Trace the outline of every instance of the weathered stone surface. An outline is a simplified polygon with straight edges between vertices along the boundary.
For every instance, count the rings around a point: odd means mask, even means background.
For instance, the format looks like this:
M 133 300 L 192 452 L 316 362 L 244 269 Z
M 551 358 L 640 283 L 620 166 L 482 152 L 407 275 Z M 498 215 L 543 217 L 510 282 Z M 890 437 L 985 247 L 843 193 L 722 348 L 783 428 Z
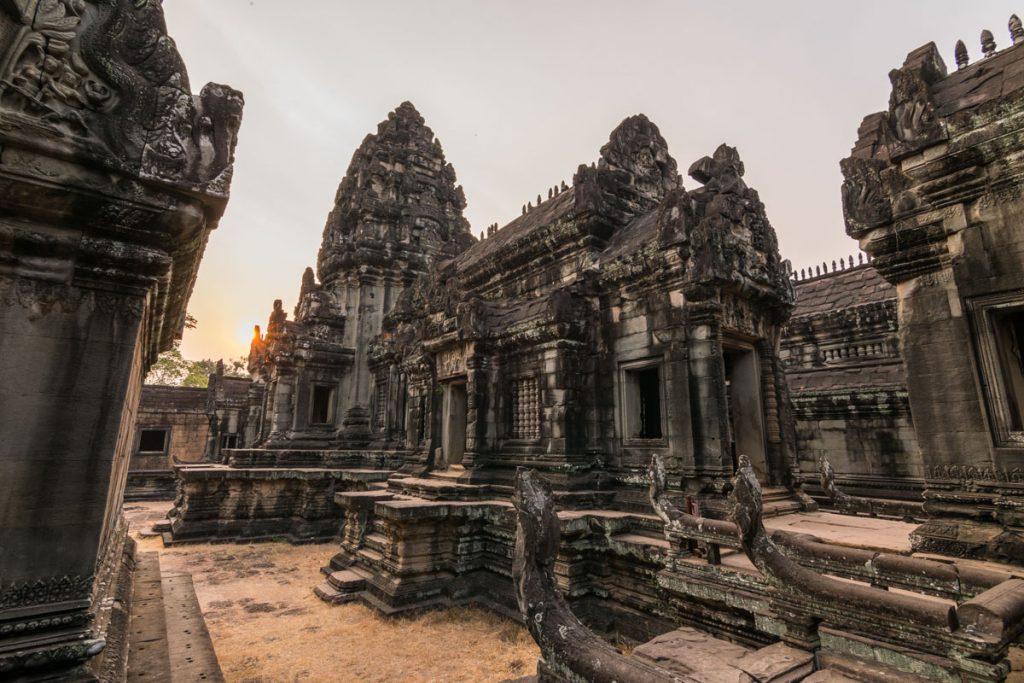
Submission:
M 903 66 L 889 74 L 893 87 L 889 110 L 866 118 L 850 157 L 843 162 L 847 230 L 873 258 L 879 273 L 896 286 L 900 354 L 905 362 L 909 400 L 926 482 L 925 510 L 934 520 L 915 533 L 916 546 L 923 550 L 1022 562 L 1019 537 L 1024 521 L 1016 511 L 1022 504 L 1020 481 L 1024 475 L 1024 437 L 1020 437 L 1018 375 L 1022 372 L 1002 349 L 1001 332 L 1024 303 L 1019 293 L 1024 286 L 1020 190 L 1021 167 L 1013 160 L 1021 138 L 1021 80 L 1017 77 L 1024 54 L 1018 44 L 948 75 L 934 45 L 928 44 L 909 54 Z M 993 543 L 972 541 L 986 524 L 992 537 L 1006 537 Z
M 192 96 L 183 65 L 165 29 L 160 2 L 148 0 L 21 0 L 0 3 L 0 377 L 0 476 L 5 491 L 0 511 L 0 676 L 118 678 L 123 661 L 116 652 L 83 664 L 119 638 L 111 632 L 120 622 L 115 592 L 126 564 L 121 506 L 141 385 L 147 366 L 180 335 L 187 302 L 208 236 L 225 207 L 242 104 L 241 93 L 213 84 Z

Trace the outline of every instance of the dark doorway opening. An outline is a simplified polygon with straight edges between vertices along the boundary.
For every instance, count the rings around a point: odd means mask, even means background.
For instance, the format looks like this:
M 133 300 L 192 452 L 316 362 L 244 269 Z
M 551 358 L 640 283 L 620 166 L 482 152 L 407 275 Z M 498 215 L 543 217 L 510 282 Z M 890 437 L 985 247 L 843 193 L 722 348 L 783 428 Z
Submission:
M 330 422 L 330 416 L 333 393 L 333 387 L 319 385 L 312 388 L 312 394 L 310 416 L 310 424 L 326 424 Z

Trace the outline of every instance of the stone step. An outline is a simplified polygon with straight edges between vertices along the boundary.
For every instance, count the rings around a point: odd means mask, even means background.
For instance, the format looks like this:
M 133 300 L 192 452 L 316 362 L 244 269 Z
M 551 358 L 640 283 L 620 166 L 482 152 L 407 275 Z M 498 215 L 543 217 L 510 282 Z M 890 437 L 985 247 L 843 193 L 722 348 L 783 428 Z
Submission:
M 384 555 L 376 551 L 366 547 L 361 547 L 357 553 L 360 559 L 367 561 L 373 564 L 378 564 L 383 561 Z
M 884 665 L 876 661 L 838 654 L 823 650 L 819 655 L 820 674 L 818 678 L 811 677 L 806 680 L 816 683 L 835 683 L 849 679 L 865 683 L 926 683 L 927 679 L 896 668 Z
M 366 587 L 366 578 L 362 575 L 351 569 L 332 572 L 329 576 L 327 580 L 330 585 L 336 589 L 343 592 L 350 592 L 362 590 Z
M 769 502 L 765 502 L 763 509 L 763 517 L 772 517 L 785 515 L 801 511 L 802 507 L 798 501 L 792 500 L 777 500 Z
M 670 550 L 670 542 L 663 537 L 655 537 L 633 533 L 620 533 L 610 537 L 614 541 L 630 545 L 640 545 L 660 548 L 666 550 Z
M 762 489 L 762 499 L 764 502 L 787 499 L 791 497 L 791 492 L 784 487 L 766 487 Z
M 633 650 L 632 656 L 674 674 L 681 674 L 691 680 L 711 682 L 742 681 L 757 681 L 761 683 L 795 683 L 803 679 L 814 670 L 814 655 L 779 643 L 755 650 L 717 638 L 691 627 L 684 627 L 659 636 Z
M 381 533 L 375 532 L 366 534 L 364 538 L 364 546 L 382 553 L 385 551 L 389 544 L 387 536 Z
M 198 681 L 223 682 L 223 676 L 199 606 L 190 574 L 161 574 L 158 553 L 141 553 L 138 557 L 131 609 L 128 661 L 126 681 L 142 681 L 160 683 L 191 683 Z

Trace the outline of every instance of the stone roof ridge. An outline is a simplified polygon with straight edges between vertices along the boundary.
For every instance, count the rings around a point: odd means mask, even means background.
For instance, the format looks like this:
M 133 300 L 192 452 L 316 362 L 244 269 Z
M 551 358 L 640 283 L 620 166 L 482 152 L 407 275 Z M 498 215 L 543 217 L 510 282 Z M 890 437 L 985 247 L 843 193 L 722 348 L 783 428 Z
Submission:
M 893 301 L 896 296 L 895 287 L 882 278 L 872 261 L 841 270 L 837 268 L 826 275 L 818 276 L 794 282 L 794 290 L 796 306 L 790 319 L 791 323 L 808 316 L 816 316 L 829 315 L 846 310 L 861 308 L 871 304 Z
M 847 257 L 841 257 L 837 260 L 833 259 L 830 266 L 829 261 L 824 261 L 820 264 L 797 270 L 793 269 L 790 274 L 791 280 L 795 283 L 827 278 L 849 270 L 868 266 L 872 261 L 871 257 L 862 252 L 858 252 L 856 264 L 853 253 Z
M 963 40 L 958 40 L 954 47 L 954 60 L 959 72 L 971 66 L 975 66 L 987 59 L 1002 53 L 1024 42 L 1024 26 L 1017 14 L 1012 14 L 1009 18 L 1007 27 L 1009 33 L 1010 45 L 1002 51 L 998 50 L 998 45 L 993 33 L 987 29 L 982 30 L 979 37 L 980 47 L 982 57 L 972 65 L 970 61 L 970 53 Z

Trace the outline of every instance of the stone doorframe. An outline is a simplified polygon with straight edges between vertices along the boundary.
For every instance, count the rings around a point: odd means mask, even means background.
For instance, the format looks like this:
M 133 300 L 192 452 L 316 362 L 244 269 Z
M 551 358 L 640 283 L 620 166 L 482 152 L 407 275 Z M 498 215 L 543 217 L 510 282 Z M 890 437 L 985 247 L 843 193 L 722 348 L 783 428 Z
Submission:
M 461 466 L 466 450 L 468 403 L 467 377 L 461 376 L 442 383 L 441 419 L 441 440 L 440 457 L 435 459 L 435 469 L 440 470 Z

